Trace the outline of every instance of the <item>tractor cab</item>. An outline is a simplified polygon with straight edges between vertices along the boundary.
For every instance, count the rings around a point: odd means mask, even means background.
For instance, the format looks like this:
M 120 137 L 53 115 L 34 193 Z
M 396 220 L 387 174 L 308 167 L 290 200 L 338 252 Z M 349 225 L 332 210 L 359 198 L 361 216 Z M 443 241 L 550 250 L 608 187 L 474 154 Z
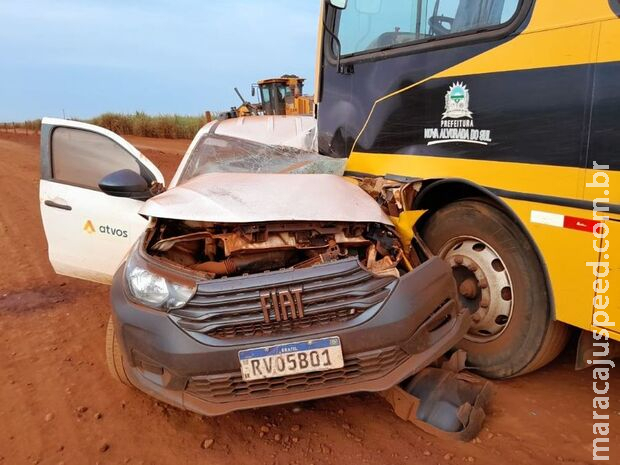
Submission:
M 258 88 L 262 109 L 265 115 L 307 115 L 312 114 L 312 99 L 303 97 L 303 88 L 305 80 L 295 75 L 285 75 L 280 78 L 267 79 L 259 81 L 253 91 Z

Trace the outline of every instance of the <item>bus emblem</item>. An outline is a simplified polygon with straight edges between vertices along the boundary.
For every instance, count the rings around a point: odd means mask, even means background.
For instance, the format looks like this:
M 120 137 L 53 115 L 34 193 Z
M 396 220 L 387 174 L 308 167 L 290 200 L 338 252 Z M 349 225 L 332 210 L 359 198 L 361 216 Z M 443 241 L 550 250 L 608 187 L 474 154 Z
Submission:
M 470 92 L 465 83 L 460 81 L 456 81 L 450 86 L 445 96 L 445 110 L 439 122 L 439 127 L 424 128 L 424 138 L 428 146 L 432 146 L 440 144 L 473 144 L 485 146 L 489 145 L 492 141 L 490 129 L 479 129 L 475 124 L 472 111 L 470 111 Z
M 445 99 L 445 113 L 443 114 L 442 119 L 451 118 L 451 119 L 472 118 L 473 114 L 469 109 L 469 104 L 470 98 L 469 91 L 464 83 L 460 82 L 457 82 L 452 84 L 447 93 Z

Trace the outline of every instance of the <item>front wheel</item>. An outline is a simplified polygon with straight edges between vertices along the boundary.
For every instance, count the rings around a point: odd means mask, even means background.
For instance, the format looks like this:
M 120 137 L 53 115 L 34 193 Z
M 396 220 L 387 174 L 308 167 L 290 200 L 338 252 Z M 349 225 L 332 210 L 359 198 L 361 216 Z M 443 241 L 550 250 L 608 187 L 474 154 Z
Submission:
M 468 353 L 468 364 L 485 376 L 492 378 L 507 378 L 523 374 L 540 368 L 554 359 L 566 345 L 569 335 L 568 327 L 552 319 L 545 276 L 535 251 L 527 236 L 508 216 L 498 209 L 481 201 L 467 200 L 447 205 L 435 212 L 421 228 L 422 236 L 432 251 L 451 265 L 458 288 L 462 307 L 467 308 L 472 316 L 472 327 L 459 346 Z
M 122 354 L 115 331 L 113 318 L 110 316 L 107 326 L 106 335 L 106 359 L 109 372 L 114 379 L 128 386 L 132 386 L 126 374 L 123 363 L 123 358 Z

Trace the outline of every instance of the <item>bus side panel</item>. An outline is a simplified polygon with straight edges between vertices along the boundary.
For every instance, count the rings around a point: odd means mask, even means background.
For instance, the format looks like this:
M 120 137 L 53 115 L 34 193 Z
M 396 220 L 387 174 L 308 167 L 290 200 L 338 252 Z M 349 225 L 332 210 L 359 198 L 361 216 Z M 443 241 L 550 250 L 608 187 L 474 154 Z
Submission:
M 598 260 L 600 267 L 590 269 L 590 279 L 593 283 L 593 289 L 597 292 L 594 301 L 592 327 L 608 329 L 611 338 L 620 340 L 620 271 L 619 267 L 620 261 L 620 222 L 611 220 L 607 222 L 608 228 L 605 232 L 606 236 L 599 241 L 600 253 Z M 598 276 L 593 275 L 598 272 Z
M 571 229 L 558 221 L 561 217 L 578 218 L 588 221 L 592 220 L 592 213 L 586 210 L 569 208 L 529 202 L 505 199 L 508 204 L 519 217 L 528 230 L 540 250 L 548 271 L 554 301 L 557 320 L 588 330 L 592 328 L 591 312 L 584 310 L 592 308 L 594 294 L 592 269 L 585 264 L 598 261 L 599 254 L 593 247 L 594 236 L 591 231 Z
M 620 131 L 618 121 L 618 117 L 620 113 L 620 64 L 620 20 L 612 20 L 601 23 L 600 30 L 600 44 L 595 71 L 591 127 L 586 179 L 591 182 L 596 171 L 594 165 L 610 167 L 605 170 L 610 179 L 608 188 L 586 188 L 584 197 L 588 200 L 608 198 L 608 203 L 620 204 L 620 139 Z
M 596 71 L 590 147 L 586 180 L 596 185 L 586 188 L 585 195 L 588 200 L 599 199 L 598 208 L 604 208 L 604 203 L 620 204 L 620 171 L 609 171 L 602 168 L 595 170 L 594 165 L 608 165 L 612 170 L 620 158 L 620 130 L 618 126 L 618 117 L 620 110 L 620 50 L 617 46 L 620 42 L 620 21 L 614 20 L 601 23 L 600 44 Z M 604 313 L 597 314 L 595 319 L 602 323 L 609 316 L 610 326 L 597 325 L 610 331 L 611 337 L 620 340 L 620 215 L 601 210 L 599 216 L 609 216 L 607 237 L 601 238 L 600 262 L 609 265 L 609 276 L 602 277 L 607 273 L 606 265 L 600 268 L 601 280 L 597 287 L 597 297 L 593 313 L 603 309 Z M 593 274 L 589 279 L 596 280 Z

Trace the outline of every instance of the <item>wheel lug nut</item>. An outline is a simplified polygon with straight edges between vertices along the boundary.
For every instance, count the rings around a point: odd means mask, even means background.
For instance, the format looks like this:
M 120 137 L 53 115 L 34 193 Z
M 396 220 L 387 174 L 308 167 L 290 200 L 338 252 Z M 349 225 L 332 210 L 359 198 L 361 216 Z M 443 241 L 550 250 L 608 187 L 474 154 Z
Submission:
M 470 271 L 475 272 L 478 270 L 478 266 L 476 264 L 472 263 L 466 267 L 470 270 Z
M 458 256 L 454 258 L 454 262 L 459 265 L 462 265 L 463 263 L 463 257 Z
M 480 314 L 476 313 L 472 315 L 472 319 L 475 323 L 479 323 L 481 320 Z
M 479 286 L 481 289 L 485 289 L 488 288 L 488 283 L 486 279 L 483 278 L 479 280 Z
M 469 299 L 474 299 L 478 293 L 478 289 L 476 281 L 472 279 L 467 279 L 460 284 L 459 289 L 459 293 L 463 296 Z

